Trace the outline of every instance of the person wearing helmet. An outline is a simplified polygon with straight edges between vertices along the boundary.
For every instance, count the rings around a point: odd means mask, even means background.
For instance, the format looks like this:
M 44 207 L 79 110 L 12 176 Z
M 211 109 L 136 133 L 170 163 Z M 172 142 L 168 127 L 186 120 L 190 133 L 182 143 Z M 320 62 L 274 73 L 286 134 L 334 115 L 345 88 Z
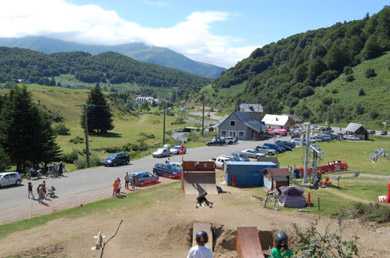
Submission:
M 213 203 L 208 201 L 206 198 L 207 192 L 202 192 L 204 193 L 199 194 L 197 198 L 197 201 L 196 208 L 200 207 L 198 206 L 203 206 L 203 203 L 210 207 L 211 209 L 213 204 Z
M 208 241 L 208 236 L 207 232 L 203 231 L 200 231 L 196 233 L 196 239 L 197 245 L 192 247 L 189 251 L 187 257 L 188 258 L 212 258 L 212 253 L 210 249 L 209 249 L 205 246 Z
M 276 247 L 273 248 L 272 252 L 270 257 L 273 258 L 292 257 L 293 257 L 293 253 L 291 249 L 288 248 L 288 237 L 286 233 L 281 231 L 282 232 L 278 232 L 276 236 Z

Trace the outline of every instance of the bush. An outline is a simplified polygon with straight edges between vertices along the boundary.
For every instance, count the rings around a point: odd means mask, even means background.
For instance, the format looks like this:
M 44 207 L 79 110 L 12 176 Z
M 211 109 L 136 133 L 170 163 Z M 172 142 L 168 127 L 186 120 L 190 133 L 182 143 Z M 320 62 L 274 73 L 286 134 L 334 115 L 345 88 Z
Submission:
M 366 95 L 363 89 L 360 89 L 359 92 L 359 96 L 365 96 Z
M 76 160 L 78 159 L 79 155 L 79 153 L 77 149 L 73 149 L 71 153 L 65 154 L 64 154 L 59 158 L 66 163 L 72 163 Z
M 368 78 L 374 77 L 378 74 L 376 74 L 374 69 L 370 68 L 368 68 L 365 72 L 365 77 Z
M 81 157 L 76 160 L 76 164 L 75 165 L 77 169 L 87 168 L 87 166 L 86 157 Z
M 368 204 L 358 203 L 352 203 L 352 207 L 351 213 L 354 218 L 359 218 L 364 221 L 369 221 L 379 223 L 386 223 L 390 222 L 390 208 L 384 205 L 378 204 L 379 203 L 371 204 L 373 203 Z
M 354 76 L 351 74 L 349 75 L 347 75 L 346 78 L 346 82 L 351 82 L 355 80 Z
M 77 137 L 70 139 L 69 142 L 76 144 L 83 143 L 84 142 L 84 138 L 82 138 L 78 136 Z
M 54 129 L 53 129 L 56 134 L 59 135 L 70 135 L 69 131 L 71 131 L 64 125 L 66 124 L 61 123 L 56 125 L 55 125 Z
M 118 146 L 112 146 L 114 147 L 109 147 L 105 148 L 106 152 L 113 153 L 121 152 L 122 150 L 122 148 Z
M 185 124 L 185 122 L 183 118 L 182 117 L 179 117 L 173 122 L 170 123 L 173 125 Z
M 348 75 L 353 73 L 352 68 L 349 66 L 345 66 L 343 70 L 343 72 L 347 75 Z

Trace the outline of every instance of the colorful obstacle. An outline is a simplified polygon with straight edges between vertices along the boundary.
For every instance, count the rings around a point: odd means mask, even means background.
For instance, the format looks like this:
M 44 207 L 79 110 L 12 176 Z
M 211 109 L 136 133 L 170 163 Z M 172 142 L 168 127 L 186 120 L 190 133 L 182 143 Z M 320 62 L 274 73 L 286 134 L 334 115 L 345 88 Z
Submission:
M 257 227 L 238 227 L 237 230 L 237 243 L 236 248 L 237 252 L 241 258 L 264 258 L 264 255 L 262 250 L 260 241 L 258 233 Z
M 210 161 L 185 161 L 183 162 L 182 185 L 182 189 L 185 194 L 195 194 L 197 195 L 206 191 L 209 194 L 218 194 L 216 186 L 216 180 L 214 167 L 214 163 Z
M 193 223 L 193 239 L 192 244 L 194 247 L 197 243 L 196 242 L 196 233 L 200 231 L 205 231 L 209 237 L 208 242 L 206 245 L 206 247 L 213 251 L 213 236 L 211 228 L 213 226 L 209 223 Z
M 348 169 L 348 167 L 347 163 L 343 162 L 345 163 L 337 163 L 328 165 L 318 166 L 317 169 L 317 173 L 319 174 L 323 174 L 327 173 L 334 172 L 344 171 Z M 304 169 L 305 168 L 299 168 L 300 177 L 303 177 Z M 311 175 L 312 173 L 312 168 L 309 168 L 308 171 L 308 175 Z

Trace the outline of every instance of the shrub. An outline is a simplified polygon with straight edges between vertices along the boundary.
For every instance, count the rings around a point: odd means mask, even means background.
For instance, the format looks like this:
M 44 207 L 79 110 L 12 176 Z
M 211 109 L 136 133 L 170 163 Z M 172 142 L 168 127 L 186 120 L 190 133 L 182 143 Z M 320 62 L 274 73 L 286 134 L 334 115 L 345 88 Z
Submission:
M 349 75 L 347 75 L 346 78 L 346 82 L 351 82 L 355 80 L 354 76 L 351 74 Z
M 105 148 L 106 152 L 113 153 L 121 152 L 122 150 L 122 148 L 118 146 L 112 146 L 114 147 L 109 147 Z
M 359 96 L 365 96 L 366 95 L 363 89 L 360 89 L 359 92 Z
M 69 131 L 71 131 L 64 125 L 66 124 L 61 123 L 56 125 L 55 124 L 54 131 L 57 135 L 70 135 Z
M 84 138 L 77 136 L 77 137 L 70 139 L 69 142 L 76 144 L 83 143 L 84 142 Z
M 378 74 L 376 74 L 374 69 L 370 68 L 368 68 L 365 72 L 365 77 L 368 78 L 374 77 Z
M 86 168 L 87 166 L 86 157 L 81 157 L 76 160 L 76 164 L 75 165 L 77 169 L 79 169 Z
M 66 163 L 72 163 L 76 160 L 78 159 L 79 153 L 77 149 L 73 149 L 71 153 L 65 154 L 64 154 L 59 158 Z
M 173 125 L 185 124 L 185 122 L 183 118 L 182 117 L 179 117 L 173 122 L 170 123 Z
M 351 211 L 352 216 L 356 218 L 359 218 L 364 221 L 370 221 L 380 223 L 385 223 L 390 222 L 390 208 L 384 205 L 378 204 L 379 203 L 371 204 L 373 203 L 368 204 L 358 203 L 352 203 L 352 207 L 353 207 Z
M 352 68 L 349 66 L 345 66 L 343 70 L 343 72 L 347 75 L 348 75 L 353 73 Z

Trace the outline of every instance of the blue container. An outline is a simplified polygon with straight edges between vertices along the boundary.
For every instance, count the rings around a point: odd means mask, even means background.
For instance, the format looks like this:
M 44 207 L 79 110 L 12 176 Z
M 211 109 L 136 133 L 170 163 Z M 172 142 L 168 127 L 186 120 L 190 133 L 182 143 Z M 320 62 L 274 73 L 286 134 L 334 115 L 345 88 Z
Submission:
M 264 186 L 263 170 L 267 168 L 277 168 L 277 164 L 270 162 L 229 162 L 231 161 L 225 163 L 225 170 L 224 168 L 225 176 L 225 180 L 228 185 L 234 185 L 233 178 L 235 178 L 235 186 Z

